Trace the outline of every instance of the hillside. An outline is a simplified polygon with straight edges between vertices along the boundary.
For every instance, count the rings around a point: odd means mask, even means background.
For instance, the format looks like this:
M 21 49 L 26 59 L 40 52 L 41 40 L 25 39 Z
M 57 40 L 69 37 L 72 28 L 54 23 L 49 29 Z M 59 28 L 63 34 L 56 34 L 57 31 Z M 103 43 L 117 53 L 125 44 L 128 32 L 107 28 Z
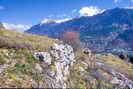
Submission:
M 106 52 L 107 50 L 120 49 L 126 49 L 133 50 L 131 46 L 133 46 L 132 45 L 131 41 L 133 40 L 131 36 L 127 36 L 131 34 L 127 32 L 131 31 L 132 33 L 133 25 L 133 11 L 132 9 L 118 8 L 113 8 L 115 9 L 111 9 L 107 10 L 100 14 L 93 16 L 89 17 L 87 16 L 75 18 L 71 20 L 61 23 L 49 23 L 39 24 L 32 27 L 28 30 L 26 32 L 28 33 L 41 35 L 45 35 L 53 38 L 57 38 L 60 39 L 61 34 L 66 31 L 75 31 L 80 33 L 80 38 L 83 43 L 85 43 L 85 46 L 87 46 L 92 50 L 96 52 Z M 120 44 L 123 46 L 119 46 L 119 41 L 116 40 L 121 40 L 122 43 Z M 125 41 L 126 38 L 128 38 L 128 41 Z M 125 34 L 127 35 L 124 35 Z
M 36 50 L 40 51 L 38 50 L 43 51 L 48 49 L 46 48 L 48 48 L 54 43 L 59 41 L 57 40 L 51 39 L 47 37 L 45 37 L 33 35 L 26 34 L 18 32 L 8 30 L 2 29 L 0 31 L 0 41 L 1 45 L 0 43 L 0 48 L 10 49 L 14 49 L 18 50 L 20 49 L 24 50 L 22 49 L 26 50 L 24 49 L 29 50 Z
M 127 88 L 132 89 L 133 87 L 133 65 L 122 60 L 118 57 L 111 54 L 92 54 L 90 50 L 88 49 L 79 49 L 78 51 L 74 51 L 72 47 L 69 45 L 63 43 L 56 40 L 45 37 L 32 35 L 1 29 L 0 32 L 0 84 L 0 88 L 66 88 L 97 89 L 102 88 L 109 89 L 118 88 L 118 89 L 122 88 L 123 89 Z

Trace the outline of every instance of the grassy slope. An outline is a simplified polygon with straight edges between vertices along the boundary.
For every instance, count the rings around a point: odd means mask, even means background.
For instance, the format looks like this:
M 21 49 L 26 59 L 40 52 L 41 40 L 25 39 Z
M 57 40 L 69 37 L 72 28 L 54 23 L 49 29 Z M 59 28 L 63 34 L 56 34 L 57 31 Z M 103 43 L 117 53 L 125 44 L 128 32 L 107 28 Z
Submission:
M 116 71 L 126 75 L 128 78 L 133 80 L 133 65 L 129 63 L 127 63 L 127 62 L 122 60 L 118 57 L 113 55 L 105 55 L 97 54 L 96 57 L 103 62 L 104 62 L 104 64 L 108 65 L 108 66 Z
M 38 50 L 43 51 L 48 49 L 46 48 L 48 48 L 55 42 L 59 42 L 56 40 L 54 40 L 47 37 L 38 36 L 26 34 L 21 33 L 13 31 L 6 30 L 2 30 L 1 28 L 0 33 L 0 48 L 4 48 L 13 49 L 11 48 L 16 49 L 27 49 Z

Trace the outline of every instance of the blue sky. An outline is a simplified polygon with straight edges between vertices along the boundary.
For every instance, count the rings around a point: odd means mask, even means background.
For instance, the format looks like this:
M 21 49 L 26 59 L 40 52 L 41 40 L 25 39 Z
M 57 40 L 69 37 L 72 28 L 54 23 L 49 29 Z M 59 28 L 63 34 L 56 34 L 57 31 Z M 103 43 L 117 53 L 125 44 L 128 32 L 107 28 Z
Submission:
M 57 19 L 72 18 L 80 15 L 84 13 L 85 10 L 86 12 L 91 6 L 91 9 L 99 9 L 97 10 L 100 11 L 105 10 L 109 8 L 122 7 L 132 7 L 133 5 L 133 0 L 0 0 L 0 21 L 8 23 L 16 24 L 20 24 L 31 25 L 39 23 L 41 20 L 46 19 Z M 98 11 L 93 11 L 95 12 L 93 13 L 97 12 Z M 84 7 L 86 9 L 83 9 Z M 81 10 L 82 8 L 82 11 L 79 10 Z M 88 10 L 89 11 L 91 10 Z M 92 10 L 91 11 L 93 12 Z

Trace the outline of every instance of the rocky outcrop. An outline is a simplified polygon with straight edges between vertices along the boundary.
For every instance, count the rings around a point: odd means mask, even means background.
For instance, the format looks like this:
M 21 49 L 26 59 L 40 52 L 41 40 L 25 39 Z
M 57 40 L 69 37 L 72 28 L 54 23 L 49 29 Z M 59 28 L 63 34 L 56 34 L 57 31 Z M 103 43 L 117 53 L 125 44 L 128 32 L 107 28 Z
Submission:
M 111 54 L 106 55 L 108 54 L 103 55 L 99 54 L 95 55 L 88 49 L 79 50 L 75 52 L 73 52 L 73 48 L 69 45 L 65 44 L 55 44 L 48 48 L 48 50 L 43 52 L 33 51 L 28 52 L 26 51 L 18 51 L 14 50 L 0 49 L 0 88 L 8 88 L 12 87 L 19 88 L 51 88 L 70 88 L 79 89 L 77 88 L 86 89 L 133 89 L 133 79 L 132 74 L 133 76 L 133 69 L 132 71 L 133 66 L 132 64 L 128 64 L 121 60 L 117 57 Z
M 45 84 L 40 87 L 41 89 L 41 87 L 50 88 L 67 88 L 67 83 L 70 72 L 70 67 L 72 67 L 74 62 L 75 62 L 73 48 L 70 46 L 66 44 L 65 45 L 63 44 L 54 44 L 49 53 L 47 52 L 38 52 L 34 54 L 35 58 L 41 61 L 42 61 L 47 64 L 47 67 L 44 67 L 43 71 L 43 75 L 45 79 Z
M 111 67 L 110 67 L 105 63 L 99 59 L 96 59 L 95 55 L 93 55 L 89 49 L 84 49 L 82 52 L 84 55 L 78 59 L 76 59 L 74 55 L 73 48 L 70 46 L 66 44 L 54 44 L 49 51 L 50 52 L 38 52 L 34 53 L 34 57 L 44 64 L 39 65 L 39 64 L 36 65 L 36 69 L 40 72 L 44 81 L 42 82 L 44 83 L 39 83 L 39 85 L 33 87 L 45 88 L 70 88 L 72 87 L 68 85 L 74 85 L 75 83 L 74 84 L 75 80 L 77 83 L 77 78 L 79 78 L 80 82 L 82 79 L 86 85 L 79 84 L 81 83 L 79 82 L 77 86 L 77 88 L 81 87 L 82 88 L 86 88 L 90 89 L 94 87 L 93 86 L 100 88 L 104 87 L 105 88 L 112 88 L 113 86 L 116 88 L 124 89 L 127 88 L 132 89 L 133 87 L 133 81 L 128 78 L 124 75 L 122 73 L 118 72 Z M 110 85 L 111 86 L 106 86 L 106 85 Z M 74 71 L 74 74 L 70 74 L 73 73 Z M 76 76 L 80 76 L 78 77 Z M 93 84 L 94 82 L 94 85 Z M 103 84 L 104 83 L 106 84 Z

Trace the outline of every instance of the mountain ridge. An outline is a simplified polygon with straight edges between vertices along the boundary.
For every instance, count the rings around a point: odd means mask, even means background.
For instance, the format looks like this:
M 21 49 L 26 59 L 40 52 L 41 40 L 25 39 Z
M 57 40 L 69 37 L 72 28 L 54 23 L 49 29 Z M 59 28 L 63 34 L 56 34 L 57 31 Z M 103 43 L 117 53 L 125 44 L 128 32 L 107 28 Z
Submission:
M 127 30 L 131 32 L 133 31 L 133 11 L 132 9 L 122 8 L 113 8 L 115 9 L 110 9 L 103 12 L 104 13 L 96 14 L 98 15 L 87 17 L 89 16 L 84 16 L 76 18 L 73 19 L 59 24 L 50 25 L 48 24 L 36 25 L 32 27 L 30 28 L 32 29 L 27 30 L 26 33 L 36 34 L 41 35 L 46 35 L 49 37 L 56 38 L 60 39 L 60 37 L 63 32 L 70 31 L 75 31 L 80 33 L 80 40 L 84 43 L 86 43 L 86 47 L 87 46 L 91 49 L 97 52 L 100 51 L 104 51 L 107 49 L 112 49 L 112 46 L 114 49 L 121 48 L 119 49 L 123 49 L 126 47 L 128 50 L 128 48 L 132 50 L 131 46 L 125 46 L 120 47 L 118 46 L 119 42 L 117 42 L 118 38 L 124 42 L 125 41 L 124 39 L 126 38 L 125 35 L 122 35 L 125 37 L 118 36 L 125 33 Z M 132 45 L 132 44 L 128 42 L 128 43 L 125 42 L 124 44 L 128 45 L 128 44 Z M 130 35 L 129 41 L 130 40 L 133 40 Z M 108 45 L 111 44 L 113 45 Z M 127 34 L 126 36 L 128 36 Z M 116 46 L 117 44 L 117 48 Z

